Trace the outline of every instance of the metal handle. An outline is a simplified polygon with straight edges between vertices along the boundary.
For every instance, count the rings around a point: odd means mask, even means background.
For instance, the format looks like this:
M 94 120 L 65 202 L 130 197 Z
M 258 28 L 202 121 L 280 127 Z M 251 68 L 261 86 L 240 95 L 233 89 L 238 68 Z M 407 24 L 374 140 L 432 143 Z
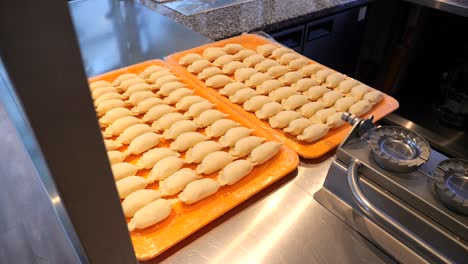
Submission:
M 359 160 L 352 160 L 348 168 L 347 175 L 347 183 L 351 191 L 353 199 L 362 211 L 371 218 L 377 220 L 379 224 L 391 229 L 396 232 L 399 237 L 404 238 L 409 242 L 415 245 L 426 254 L 423 255 L 434 257 L 442 262 L 451 263 L 452 261 L 448 259 L 438 251 L 430 247 L 426 242 L 403 226 L 378 208 L 368 200 L 359 184 L 359 175 L 358 171 L 361 164 Z

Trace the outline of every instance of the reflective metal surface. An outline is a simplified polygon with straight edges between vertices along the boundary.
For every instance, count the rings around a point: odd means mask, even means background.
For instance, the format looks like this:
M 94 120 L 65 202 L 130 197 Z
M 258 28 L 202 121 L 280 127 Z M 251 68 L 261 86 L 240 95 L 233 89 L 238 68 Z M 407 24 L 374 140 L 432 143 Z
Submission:
M 256 1 L 257 0 L 178 0 L 162 4 L 169 8 L 188 16 L 202 13 L 207 12 L 218 9 L 227 7 L 241 4 L 249 2 Z
M 441 10 L 450 13 L 463 16 L 468 18 L 468 1 L 464 0 L 406 0 L 406 1 L 432 8 Z

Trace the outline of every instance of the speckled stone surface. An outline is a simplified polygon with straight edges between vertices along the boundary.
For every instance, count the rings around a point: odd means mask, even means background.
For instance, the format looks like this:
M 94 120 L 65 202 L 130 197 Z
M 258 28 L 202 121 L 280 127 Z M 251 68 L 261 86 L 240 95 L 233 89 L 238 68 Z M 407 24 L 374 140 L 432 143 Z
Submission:
M 258 0 L 238 5 L 223 8 L 191 16 L 186 16 L 178 12 L 156 3 L 151 0 L 139 0 L 142 4 L 180 23 L 189 28 L 214 40 L 218 40 L 237 35 L 245 32 L 261 30 L 269 32 L 281 29 L 289 26 L 296 25 L 311 19 L 320 17 L 346 9 L 365 4 L 372 1 L 366 0 Z

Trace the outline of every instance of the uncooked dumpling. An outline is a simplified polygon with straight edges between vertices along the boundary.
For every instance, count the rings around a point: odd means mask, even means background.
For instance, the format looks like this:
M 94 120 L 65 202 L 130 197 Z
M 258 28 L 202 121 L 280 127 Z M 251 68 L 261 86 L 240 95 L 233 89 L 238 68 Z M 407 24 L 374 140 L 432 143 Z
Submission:
M 353 87 L 359 84 L 359 82 L 353 79 L 346 79 L 340 83 L 336 89 L 338 91 L 342 93 L 349 93 Z
M 143 91 L 151 91 L 153 88 L 149 84 L 145 83 L 136 83 L 138 84 L 134 84 L 129 87 L 128 88 L 123 95 L 126 96 L 130 96 L 135 93 Z
M 207 47 L 203 52 L 203 57 L 210 61 L 213 61 L 222 56 L 228 54 L 222 48 L 218 47 Z
M 247 155 L 255 148 L 265 142 L 265 139 L 260 137 L 254 136 L 249 136 L 241 139 L 236 142 L 233 149 L 229 153 L 234 156 L 239 158 L 243 157 Z
M 171 149 L 179 152 L 183 152 L 194 146 L 199 143 L 206 140 L 207 138 L 206 136 L 200 133 L 196 132 L 187 132 L 178 136 L 175 141 L 173 141 L 170 145 Z
M 142 119 L 145 122 L 152 122 L 159 119 L 166 114 L 176 112 L 176 110 L 175 108 L 164 104 L 160 104 L 160 105 L 153 106 L 153 107 L 149 109 Z
M 357 116 L 361 116 L 368 112 L 372 108 L 372 104 L 369 101 L 365 100 L 361 100 L 351 106 L 348 111 L 349 112 Z
M 149 227 L 158 223 L 167 218 L 170 214 L 172 210 L 172 206 L 170 201 L 163 199 L 158 199 L 138 210 L 128 224 L 129 231 L 133 231 L 136 229 L 143 229 Z
M 178 89 L 172 92 L 164 99 L 164 103 L 169 104 L 175 104 L 175 103 L 180 101 L 183 97 L 191 95 L 194 93 L 194 90 L 186 88 L 178 88 Z
M 259 146 L 254 149 L 251 153 L 248 159 L 251 162 L 256 165 L 259 165 L 264 163 L 274 157 L 279 151 L 282 145 L 281 143 L 275 142 L 266 142 Z
M 314 74 L 318 71 L 323 69 L 324 67 L 322 65 L 318 64 L 310 64 L 303 67 L 299 70 L 304 76 L 308 76 L 309 77 Z
M 290 122 L 301 117 L 302 117 L 300 113 L 290 110 L 286 110 L 286 111 L 279 112 L 279 113 L 269 119 L 269 123 L 272 128 L 283 128 L 289 125 Z
M 271 102 L 264 105 L 263 105 L 261 109 L 255 112 L 256 117 L 262 120 L 267 119 L 277 114 L 283 110 L 283 106 L 280 103 L 276 102 Z
M 163 104 L 163 100 L 162 100 L 159 98 L 153 97 L 145 99 L 136 106 L 131 109 L 132 112 L 136 114 L 143 114 L 147 112 L 153 107 L 157 105 Z
M 245 58 L 255 54 L 255 52 L 251 50 L 245 49 L 240 51 L 234 55 L 236 60 L 241 60 L 245 59 Z
M 178 62 L 180 65 L 187 66 L 198 60 L 200 60 L 203 58 L 198 54 L 194 53 L 190 53 L 180 58 Z
M 125 216 L 129 218 L 133 216 L 138 210 L 142 208 L 146 205 L 160 198 L 161 198 L 161 193 L 159 191 L 148 189 L 143 189 L 134 192 L 126 197 L 123 201 L 122 204 L 122 208 Z
M 178 193 L 184 189 L 186 185 L 198 178 L 198 176 L 195 171 L 189 168 L 183 168 L 178 171 L 174 173 L 159 183 L 159 189 L 162 196 L 169 196 L 174 195 Z
M 115 181 L 117 181 L 124 178 L 129 176 L 136 175 L 137 171 L 138 171 L 138 167 L 130 163 L 124 162 L 120 162 L 122 163 L 117 163 L 112 165 L 111 168 L 113 175 Z
M 292 70 L 298 70 L 307 65 L 308 65 L 310 61 L 304 58 L 298 58 L 289 62 L 288 67 Z M 301 73 L 302 75 L 302 72 Z
M 245 102 L 247 100 L 259 94 L 256 91 L 256 90 L 249 88 L 244 88 L 239 90 L 233 95 L 229 96 L 229 100 L 234 103 L 241 104 Z
M 328 133 L 329 129 L 327 125 L 319 123 L 310 126 L 304 129 L 303 133 L 296 137 L 300 140 L 305 141 L 309 143 L 316 141 L 324 136 Z
M 275 79 L 271 80 L 268 80 L 264 82 L 260 85 L 256 87 L 257 92 L 264 95 L 270 93 L 270 92 L 283 86 L 283 84 L 279 81 Z
M 207 60 L 202 59 L 194 62 L 189 66 L 188 65 L 187 70 L 191 73 L 199 73 L 204 69 L 209 67 L 213 65 Z
M 226 74 L 233 75 L 236 70 L 241 68 L 245 68 L 247 66 L 243 63 L 238 61 L 233 61 L 226 64 L 222 67 L 222 72 Z
M 108 158 L 110 163 L 113 164 L 120 163 L 124 161 L 127 156 L 125 153 L 118 151 L 109 151 L 108 153 L 107 151 Z
M 168 113 L 163 116 L 156 121 L 153 122 L 152 127 L 154 130 L 158 131 L 162 131 L 166 129 L 168 129 L 174 124 L 179 121 L 188 119 L 187 118 L 187 117 L 180 113 Z
M 123 117 L 127 116 L 131 116 L 135 114 L 128 109 L 123 107 L 118 107 L 106 112 L 106 114 L 99 119 L 100 124 L 107 125 L 112 123 L 116 120 Z
M 110 93 L 117 92 L 117 89 L 114 87 L 99 87 L 93 91 L 91 95 L 92 95 L 93 100 L 94 100 L 105 94 Z
M 95 99 L 94 104 L 96 106 L 100 104 L 102 102 L 113 99 L 122 99 L 126 98 L 122 95 L 116 92 L 110 92 L 103 94 Z
M 313 86 L 303 93 L 305 95 L 311 100 L 316 100 L 322 97 L 323 95 L 331 90 L 323 86 Z
M 161 87 L 165 84 L 167 84 L 173 82 L 179 81 L 182 80 L 178 77 L 174 75 L 167 75 L 162 77 L 158 79 L 157 79 L 155 83 L 156 87 Z
M 145 83 L 147 82 L 143 79 L 139 77 L 136 78 L 128 79 L 121 82 L 120 86 L 119 86 L 121 90 L 126 91 L 130 86 L 141 83 Z
M 141 169 L 150 169 L 159 161 L 167 157 L 180 157 L 180 154 L 168 148 L 154 148 L 144 153 L 141 157 L 136 164 L 137 167 Z
M 258 95 L 251 98 L 244 102 L 243 107 L 246 111 L 254 112 L 258 110 L 265 104 L 273 101 L 273 99 L 267 96 L 262 95 Z
M 326 124 L 331 128 L 337 128 L 345 124 L 347 122 L 342 119 L 343 112 L 336 112 L 327 118 Z
M 219 88 L 223 87 L 228 84 L 234 81 L 229 77 L 225 75 L 216 75 L 209 78 L 205 81 L 205 85 L 212 88 Z
M 96 111 L 99 115 L 103 115 L 105 114 L 112 109 L 126 106 L 126 103 L 123 101 L 119 99 L 112 99 L 110 100 L 109 100 L 102 102 L 97 106 Z
M 286 53 L 282 55 L 281 56 L 281 57 L 277 59 L 280 63 L 284 65 L 288 65 L 289 63 L 290 62 L 296 59 L 302 58 L 301 57 L 299 54 L 290 52 L 292 53 Z
M 130 97 L 129 96 L 128 102 L 134 106 L 135 106 L 142 101 L 148 98 L 153 97 L 157 97 L 155 96 L 157 95 L 150 91 L 141 91 L 133 93 Z
M 207 110 L 201 113 L 199 117 L 194 120 L 196 124 L 200 126 L 201 127 L 205 127 L 209 126 L 218 120 L 226 117 L 227 115 L 220 111 L 215 109 L 209 109 L 211 110 Z
M 150 183 L 145 178 L 137 176 L 129 176 L 115 182 L 120 199 L 124 199 L 132 193 L 139 190 L 143 189 Z
M 285 99 L 293 95 L 297 94 L 297 91 L 293 88 L 288 86 L 284 86 L 286 87 L 283 87 L 276 89 L 269 93 L 269 97 L 273 99 L 274 101 L 281 102 L 281 100 Z
M 159 144 L 160 140 L 160 135 L 157 134 L 153 132 L 148 132 L 134 138 L 129 145 L 128 150 L 127 148 L 126 153 L 136 155 L 140 154 L 150 149 Z
M 118 86 L 120 85 L 122 81 L 135 78 L 138 78 L 138 75 L 133 73 L 126 73 L 118 76 L 112 83 L 112 85 Z
M 235 54 L 244 49 L 245 49 L 241 44 L 233 43 L 228 43 L 230 44 L 226 44 L 223 48 L 223 50 L 229 54 Z
M 252 68 L 241 68 L 236 70 L 235 70 L 234 74 L 234 78 L 238 81 L 240 82 L 248 80 L 252 75 L 258 72 L 258 71 Z
M 185 114 L 188 117 L 198 117 L 201 113 L 214 107 L 214 104 L 206 100 L 191 105 Z
M 231 55 L 225 55 L 218 57 L 215 61 L 214 59 L 213 65 L 218 66 L 216 67 L 221 67 L 225 65 L 230 62 L 234 61 L 236 58 L 235 56 Z
M 331 70 L 327 69 L 323 69 L 316 72 L 313 78 L 320 84 L 325 82 L 328 75 L 332 74 L 333 72 Z
M 288 127 L 287 127 L 282 130 L 295 136 L 296 136 L 302 133 L 305 128 L 313 124 L 313 120 L 312 122 L 310 119 L 302 117 L 294 120 L 289 123 Z
M 253 131 L 254 130 L 244 127 L 236 127 L 229 129 L 225 134 L 225 135 L 220 138 L 219 141 L 220 144 L 225 147 L 230 147 L 234 146 L 237 141 L 250 135 Z
M 306 91 L 312 87 L 318 85 L 318 83 L 314 80 L 310 78 L 304 78 L 297 81 L 297 82 L 291 85 L 291 87 L 295 88 L 298 92 L 302 92 Z
M 271 55 L 271 54 L 273 51 L 274 50 L 278 48 L 278 47 L 272 44 L 265 44 L 257 47 L 257 49 L 256 49 L 258 53 L 266 57 Z
M 244 64 L 248 67 L 253 67 L 257 64 L 264 60 L 265 58 L 265 57 L 259 54 L 255 54 L 248 57 L 246 57 L 243 61 Z
M 372 104 L 375 104 L 379 102 L 384 98 L 384 94 L 382 92 L 375 90 L 364 95 L 363 99 L 368 101 Z
M 147 179 L 148 179 L 149 182 L 159 181 L 163 180 L 180 169 L 184 164 L 184 160 L 174 156 L 170 156 L 160 160 L 155 164 L 150 173 Z
M 210 138 L 214 138 L 222 136 L 230 129 L 239 125 L 238 123 L 232 120 L 228 119 L 220 119 L 216 121 L 211 125 L 205 129 L 205 134 Z
M 181 201 L 187 204 L 192 204 L 197 202 L 207 197 L 212 195 L 218 191 L 220 184 L 216 181 L 208 178 L 197 180 L 192 182 L 187 185 L 182 193 L 178 196 Z
M 316 120 L 322 123 L 326 123 L 327 118 L 337 112 L 332 108 L 324 108 L 326 109 L 322 109 L 318 111 L 317 111 L 313 117 Z
M 223 73 L 223 71 L 217 67 L 210 67 L 203 69 L 197 76 L 197 78 L 201 80 L 205 80 L 213 76 L 218 75 Z
M 294 51 L 288 48 L 283 47 L 279 47 L 272 51 L 271 57 L 275 59 L 278 59 L 283 55 L 287 53 L 294 53 Z
M 106 139 L 104 140 L 105 146 L 107 151 L 112 151 L 117 149 L 123 146 L 121 143 L 116 142 L 112 140 L 108 140 Z
M 276 65 L 278 66 L 274 66 L 270 67 L 267 71 L 267 75 L 268 74 L 274 78 L 277 78 L 284 75 L 285 74 L 289 71 L 289 68 L 285 66 L 281 65 Z
M 327 107 L 334 105 L 337 100 L 342 98 L 343 96 L 340 92 L 336 91 L 329 91 L 323 95 L 321 99 L 323 104 Z
M 244 160 L 237 160 L 230 163 L 219 173 L 218 178 L 218 182 L 222 185 L 232 185 L 240 180 L 246 176 L 253 170 L 254 166 L 250 161 Z
M 353 105 L 357 100 L 352 97 L 348 96 L 343 98 L 342 98 L 336 101 L 334 107 L 337 111 L 347 111 L 351 105 Z
M 199 174 L 209 174 L 219 170 L 223 168 L 228 164 L 234 160 L 234 157 L 230 154 L 226 152 L 222 151 L 217 151 L 209 154 L 203 159 L 201 163 L 197 166 L 196 171 Z
M 302 75 L 300 72 L 294 71 L 293 72 L 289 72 L 284 75 L 278 79 L 285 85 L 289 85 L 295 83 L 301 79 L 302 79 Z
M 250 87 L 256 87 L 260 85 L 264 82 L 271 79 L 271 78 L 272 77 L 265 73 L 254 73 L 245 83 L 246 85 Z
M 174 75 L 168 70 L 164 71 L 160 71 L 152 73 L 147 79 L 148 82 L 154 84 L 158 79 L 168 75 Z
M 244 88 L 248 88 L 244 83 L 240 82 L 233 82 L 228 84 L 222 89 L 218 92 L 223 95 L 228 96 L 234 95 L 237 91 Z
M 152 65 L 147 67 L 143 70 L 144 71 L 140 73 L 140 77 L 144 78 L 148 78 L 152 73 L 160 71 L 164 71 L 168 70 L 167 68 L 162 66 L 156 65 Z
M 186 111 L 192 105 L 200 102 L 205 101 L 207 100 L 197 95 L 193 95 L 191 96 L 187 96 L 183 98 L 177 103 L 176 104 L 176 109 Z
M 316 112 L 324 108 L 325 106 L 320 102 L 309 102 L 301 107 L 299 111 L 302 115 L 308 118 L 312 117 Z
M 184 133 L 191 132 L 195 132 L 199 127 L 194 121 L 188 120 L 180 120 L 175 123 L 167 130 L 163 133 L 163 137 L 166 139 L 175 139 L 180 135 Z
M 145 124 L 136 124 L 129 127 L 122 132 L 116 140 L 118 142 L 124 144 L 129 144 L 132 140 L 138 136 L 148 132 L 152 132 L 152 131 L 151 127 Z
M 157 93 L 157 95 L 167 96 L 174 91 L 180 88 L 183 88 L 187 86 L 186 84 L 176 81 L 172 82 L 170 82 L 163 85 L 162 85 Z
M 279 62 L 276 61 L 271 59 L 266 59 L 255 65 L 255 70 L 259 71 L 264 73 L 268 71 L 268 69 L 274 66 L 276 66 L 280 65 Z
M 295 94 L 285 98 L 287 99 L 282 99 L 281 103 L 287 111 L 288 110 L 295 110 L 295 109 L 300 107 L 309 102 L 308 97 L 300 94 Z
M 371 89 L 369 86 L 362 84 L 355 86 L 351 89 L 350 95 L 356 99 L 357 100 L 359 100 L 363 98 L 365 94 L 371 91 Z
M 220 151 L 223 147 L 220 143 L 214 141 L 208 140 L 210 141 L 204 141 L 197 144 L 186 152 L 185 159 L 188 163 L 200 163 L 207 155 L 216 151 Z
M 344 75 L 340 73 L 333 73 L 327 76 L 327 77 L 324 85 L 327 87 L 333 88 L 338 86 L 340 83 L 346 79 L 345 75 Z
M 91 82 L 89 85 L 90 90 L 93 91 L 98 88 L 103 87 L 108 87 L 113 85 L 109 82 L 104 80 L 99 80 L 97 81 Z

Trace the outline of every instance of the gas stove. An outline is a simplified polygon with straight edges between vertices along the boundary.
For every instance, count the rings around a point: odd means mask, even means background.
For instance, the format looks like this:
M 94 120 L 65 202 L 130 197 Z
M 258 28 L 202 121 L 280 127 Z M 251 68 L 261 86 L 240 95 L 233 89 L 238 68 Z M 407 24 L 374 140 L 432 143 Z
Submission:
M 337 158 L 332 163 L 322 188 L 314 196 L 316 200 L 399 262 L 408 263 L 462 263 L 468 261 L 468 160 L 450 159 L 431 149 L 426 140 L 417 134 L 402 127 L 386 126 L 376 126 L 373 122 L 373 118 L 361 119 L 346 112 L 342 118 L 354 126 L 337 151 Z

